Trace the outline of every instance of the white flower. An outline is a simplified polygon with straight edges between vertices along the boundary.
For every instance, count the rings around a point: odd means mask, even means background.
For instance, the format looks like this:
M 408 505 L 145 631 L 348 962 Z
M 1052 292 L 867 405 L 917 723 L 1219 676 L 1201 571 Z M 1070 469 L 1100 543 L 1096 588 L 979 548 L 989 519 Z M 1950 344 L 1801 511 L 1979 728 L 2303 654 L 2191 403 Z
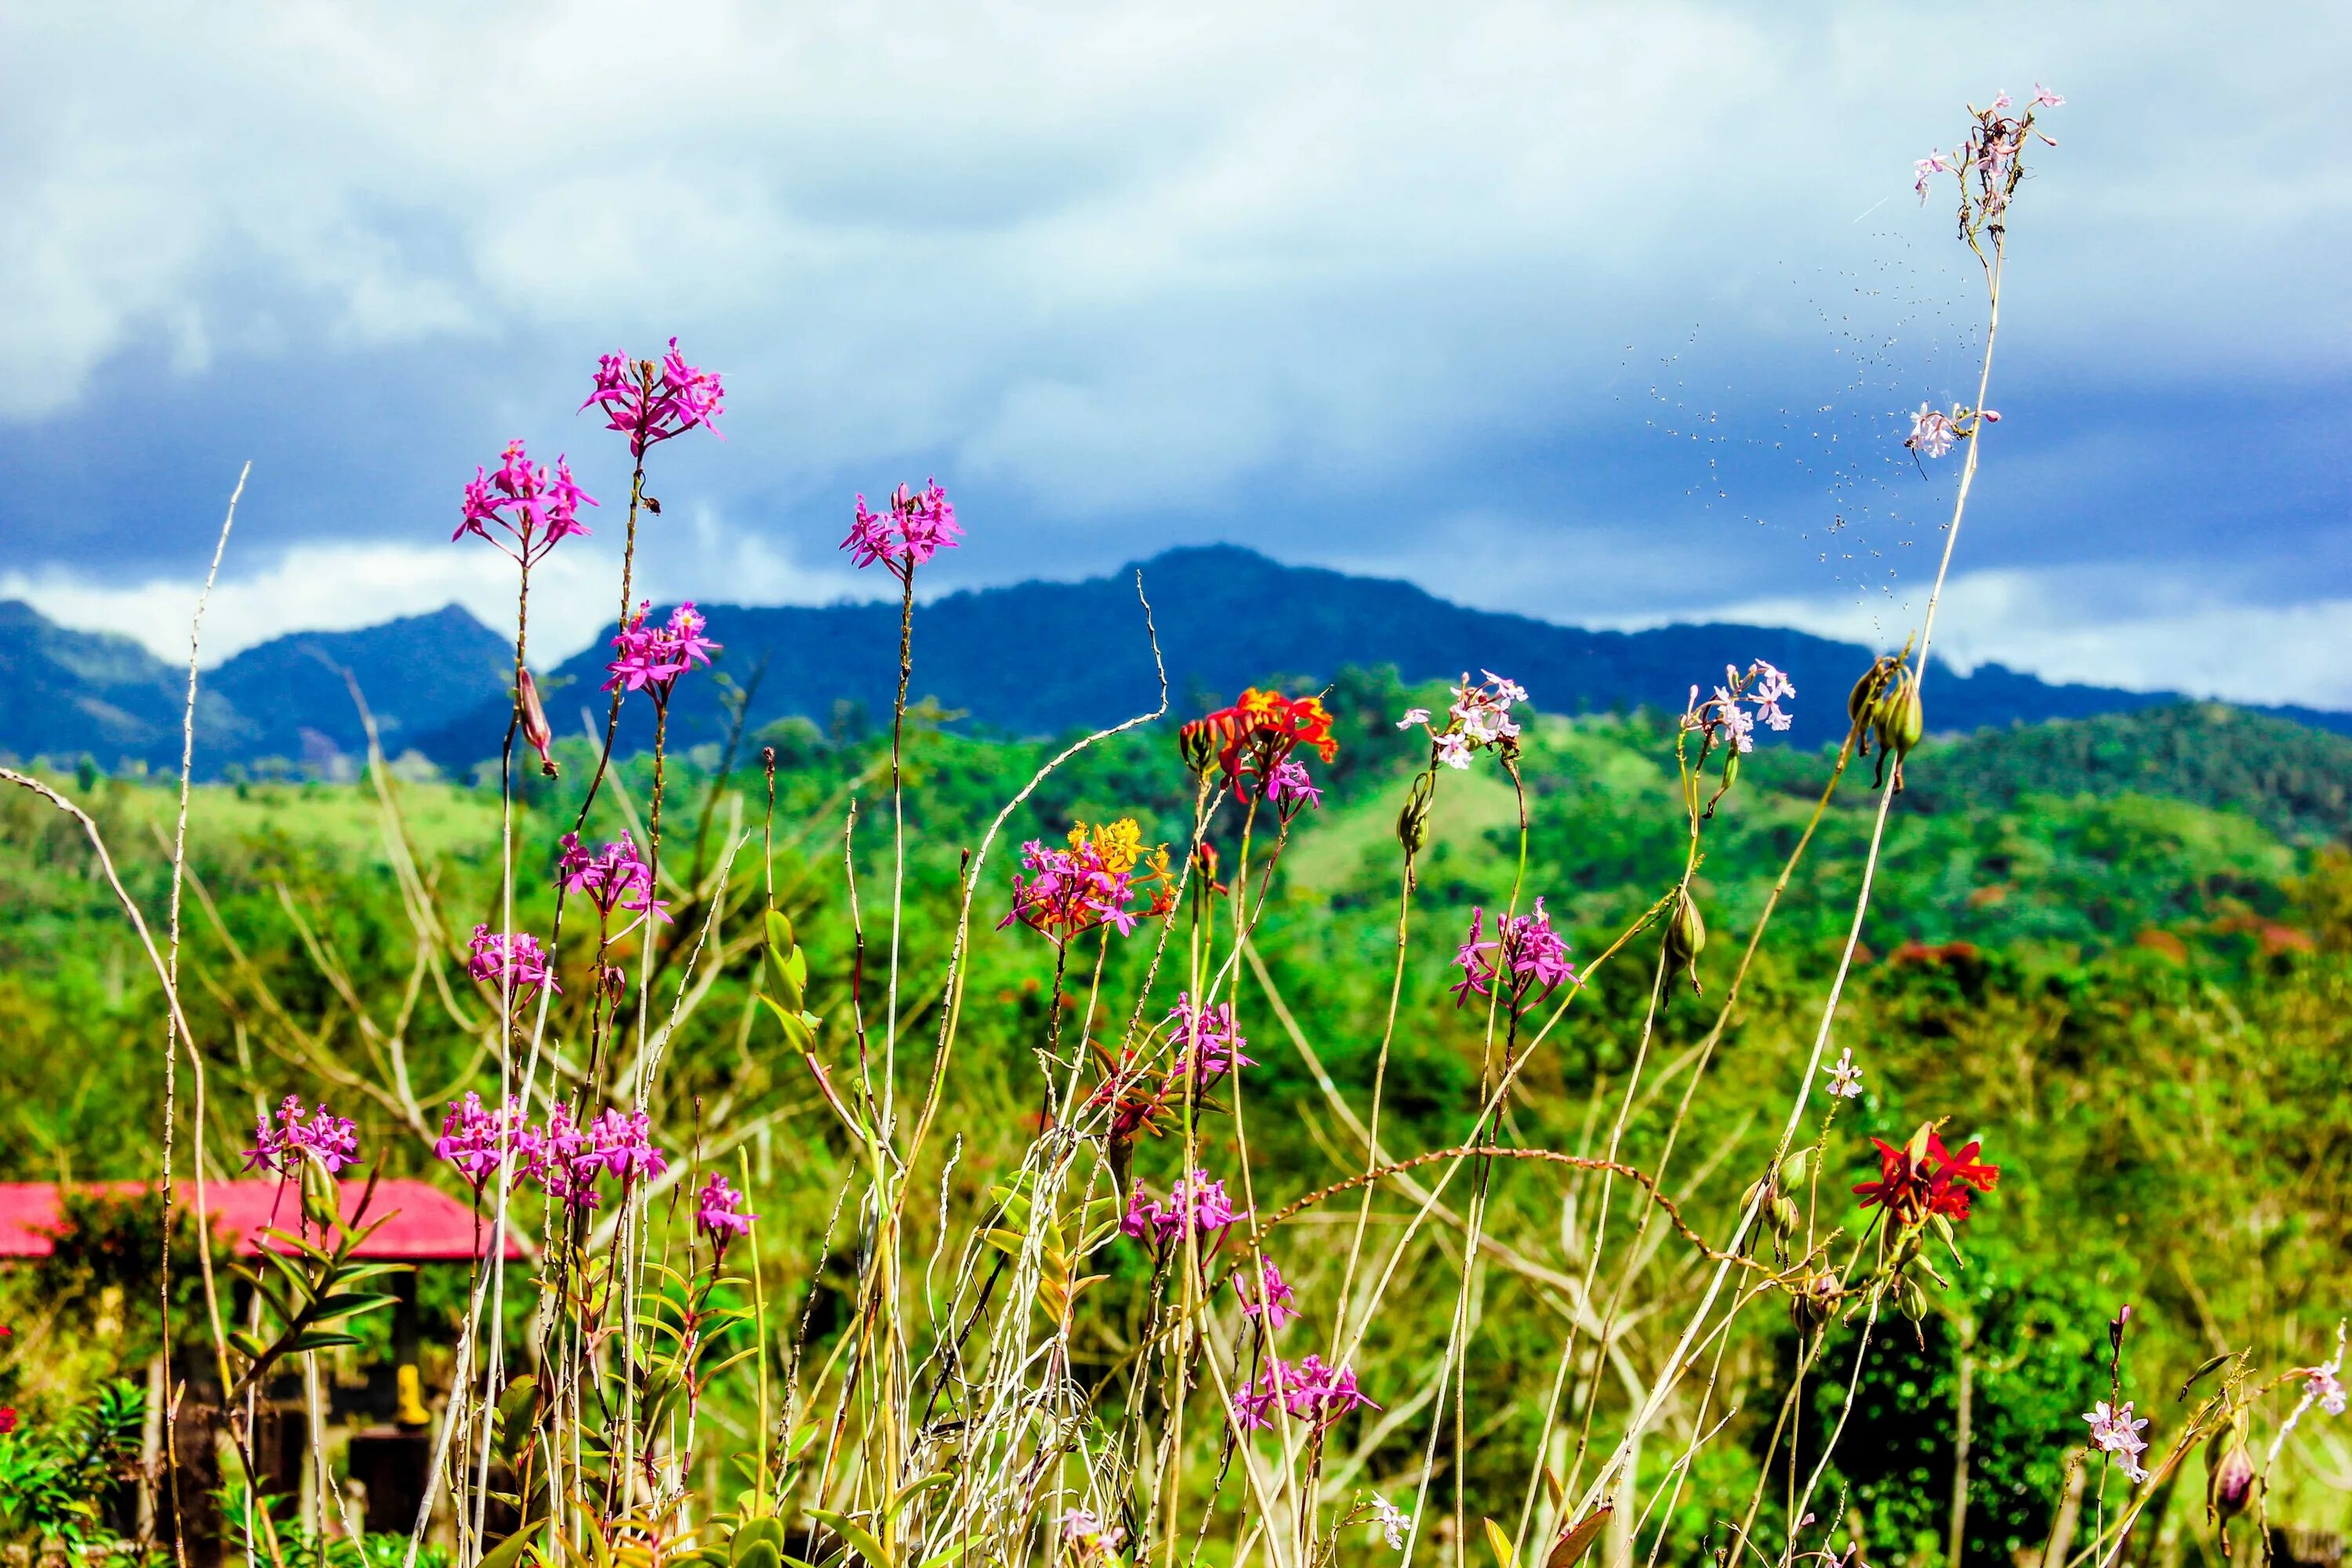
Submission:
M 1405 1544 L 1406 1535 L 1412 1525 L 1412 1516 L 1383 1498 L 1375 1496 L 1372 1500 L 1372 1517 L 1370 1522 L 1381 1529 L 1387 1544 L 1392 1549 L 1402 1550 Z
M 1397 724 L 1398 729 L 1402 730 L 1410 728 L 1417 724 L 1425 725 L 1431 721 L 1431 710 L 1425 708 L 1413 708 L 1408 710 Z
M 1850 1049 L 1842 1050 L 1840 1060 L 1830 1069 L 1831 1085 L 1829 1092 L 1833 1096 L 1852 1099 L 1862 1094 L 1861 1069 L 1853 1062 Z
M 1914 416 L 1912 431 L 1905 445 L 1931 458 L 1943 457 L 1956 442 L 1956 433 L 1950 417 L 1923 403 Z
M 1436 749 L 1437 760 L 1455 770 L 1466 770 L 1471 764 L 1471 748 L 1469 742 L 1463 734 L 1457 731 L 1450 731 L 1436 738 Z
M 2133 1402 L 2127 1401 L 2114 1408 L 2103 1400 L 2083 1416 L 2090 1426 L 2094 1446 L 2116 1458 L 2128 1477 L 2136 1483 L 2146 1481 L 2147 1472 L 2138 1461 L 2147 1445 L 2138 1433 L 2148 1425 L 2147 1418 L 2133 1419 Z

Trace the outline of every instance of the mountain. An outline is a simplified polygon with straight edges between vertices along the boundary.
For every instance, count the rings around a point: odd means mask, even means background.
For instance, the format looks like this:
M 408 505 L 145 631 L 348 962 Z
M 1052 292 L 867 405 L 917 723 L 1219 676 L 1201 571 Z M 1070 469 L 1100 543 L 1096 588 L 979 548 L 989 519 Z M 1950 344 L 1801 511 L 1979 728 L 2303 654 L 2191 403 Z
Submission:
M 112 764 L 122 757 L 176 769 L 182 747 L 186 681 L 185 665 L 175 669 L 127 637 L 59 627 L 20 601 L 0 601 L 0 750 L 23 757 L 77 758 L 86 754 Z M 200 690 L 197 730 L 205 742 L 231 749 L 250 743 L 252 728 L 226 701 Z
M 1412 682 L 1494 668 L 1527 685 L 1538 708 L 1553 712 L 1682 706 L 1693 680 L 1710 684 L 1726 663 L 1765 658 L 1789 672 L 1801 693 L 1791 740 L 1811 746 L 1843 733 L 1845 693 L 1876 651 L 1788 629 L 1730 625 L 1675 626 L 1633 633 L 1594 631 L 1453 605 L 1409 584 L 1281 564 L 1240 546 L 1175 549 L 1106 578 L 960 592 L 919 605 L 914 632 L 912 697 L 930 697 L 987 729 L 1033 735 L 1117 721 L 1152 707 L 1159 690 L 1133 576 L 1141 570 L 1178 712 L 1198 712 L 1275 675 L 1322 679 L 1345 667 L 1391 665 Z M 867 602 L 815 607 L 702 605 L 724 650 L 716 668 L 740 688 L 752 688 L 751 728 L 793 714 L 824 723 L 844 700 L 887 718 L 897 681 L 898 605 Z M 2178 695 L 2052 683 L 1992 664 L 1963 676 L 1939 663 L 1927 688 L 1931 727 L 1943 732 L 2128 710 L 2181 701 Z M 579 734 L 583 707 L 602 728 L 604 649 L 601 643 L 552 670 L 542 684 L 558 733 Z M 503 696 L 418 744 L 434 760 L 458 768 L 495 752 L 509 717 Z M 717 681 L 698 677 L 680 685 L 669 721 L 673 744 L 719 739 L 729 723 Z M 625 708 L 624 749 L 650 743 L 650 704 Z M 2352 715 L 2292 712 L 2290 718 L 2352 730 Z
M 253 735 L 239 746 L 214 745 L 199 734 L 208 764 L 271 756 L 331 765 L 333 758 L 364 756 L 367 736 L 350 684 L 355 681 L 368 704 L 387 756 L 397 756 L 418 737 L 444 728 L 488 701 L 504 710 L 512 670 L 513 646 L 454 604 L 432 614 L 405 617 L 355 631 L 290 634 L 243 650 L 207 675 L 205 683 L 251 724 Z
M 1140 570 L 1179 716 L 1198 713 L 1269 679 L 1323 679 L 1348 667 L 1391 666 L 1414 683 L 1492 668 L 1521 681 L 1546 712 L 1681 707 L 1693 681 L 1710 685 L 1726 664 L 1766 658 L 1790 673 L 1800 693 L 1790 740 L 1811 747 L 1843 733 L 1845 693 L 1876 650 L 1782 628 L 1713 624 L 1608 633 L 1456 605 L 1405 583 L 1281 564 L 1242 547 L 1175 549 L 1108 577 L 958 592 L 918 606 L 911 696 L 933 699 L 982 731 L 1036 736 L 1117 721 L 1151 708 L 1159 689 L 1134 576 Z M 293 634 L 241 652 L 205 676 L 198 737 L 203 773 L 278 757 L 320 772 L 340 772 L 364 749 L 343 670 L 358 680 L 392 756 L 411 749 L 457 773 L 496 754 L 509 719 L 509 645 L 457 606 L 357 631 Z M 749 689 L 753 731 L 784 718 L 887 720 L 897 679 L 898 605 L 871 601 L 820 606 L 702 605 L 723 650 L 714 672 L 681 683 L 671 717 L 671 741 L 681 748 L 721 738 L 730 721 L 722 697 Z M 0 604 L 0 752 L 176 767 L 184 676 L 127 639 L 59 628 L 23 604 Z M 1964 676 L 1939 663 L 1927 687 L 1929 727 L 1943 733 L 2135 711 L 2182 702 L 2179 695 L 2052 683 L 1991 664 Z M 600 642 L 542 677 L 551 719 L 561 735 L 602 727 L 605 646 Z M 651 743 L 650 703 L 625 707 L 624 749 Z M 2352 714 L 2273 710 L 2302 724 L 2352 733 Z M 2254 743 L 2234 731 L 2209 737 L 2219 747 Z

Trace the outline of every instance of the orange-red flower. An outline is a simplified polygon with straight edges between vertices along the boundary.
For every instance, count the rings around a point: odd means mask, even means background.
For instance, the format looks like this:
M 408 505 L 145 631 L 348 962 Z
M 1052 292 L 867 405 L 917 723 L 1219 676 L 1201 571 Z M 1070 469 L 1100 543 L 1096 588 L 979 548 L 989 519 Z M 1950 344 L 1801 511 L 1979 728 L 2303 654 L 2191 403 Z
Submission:
M 1270 782 L 1276 768 L 1301 744 L 1313 748 L 1326 763 L 1335 759 L 1339 744 L 1332 731 L 1332 716 L 1318 696 L 1290 699 L 1278 691 L 1247 689 L 1234 704 L 1180 727 L 1179 746 L 1193 771 L 1204 773 L 1213 762 L 1242 801 L 1248 801 Z
M 1906 1146 L 1899 1147 L 1874 1138 L 1882 1163 L 1880 1179 L 1858 1184 L 1853 1189 L 1862 1199 L 1862 1206 L 1884 1205 L 1899 1224 L 1915 1224 L 1931 1215 L 1961 1221 L 1969 1217 L 1971 1191 L 1990 1193 L 1997 1182 L 1999 1168 L 1977 1159 L 1981 1143 L 1972 1140 L 1956 1152 L 1948 1150 L 1932 1126 L 1922 1125 Z

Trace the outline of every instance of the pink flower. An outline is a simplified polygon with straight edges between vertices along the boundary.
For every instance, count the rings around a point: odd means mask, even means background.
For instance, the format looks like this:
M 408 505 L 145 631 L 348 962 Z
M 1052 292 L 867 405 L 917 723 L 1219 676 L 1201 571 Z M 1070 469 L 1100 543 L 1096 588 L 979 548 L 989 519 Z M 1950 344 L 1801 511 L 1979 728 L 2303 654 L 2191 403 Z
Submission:
M 1958 437 L 1952 418 L 1923 403 L 1913 417 L 1912 432 L 1903 445 L 1928 458 L 1939 458 L 1950 450 Z
M 1864 1092 L 1861 1082 L 1862 1069 L 1853 1061 L 1850 1048 L 1843 1050 L 1838 1062 L 1828 1070 L 1831 1082 L 1829 1091 L 1833 1097 L 1851 1099 L 1858 1097 Z
M 358 1161 L 355 1121 L 332 1116 L 322 1102 L 306 1114 L 299 1096 L 289 1095 L 274 1113 L 264 1111 L 257 1116 L 254 1146 L 245 1152 L 245 1169 L 290 1173 L 296 1163 L 306 1158 L 316 1163 L 331 1176 Z
M 441 1133 L 434 1147 L 435 1156 L 452 1164 L 478 1191 L 500 1165 L 521 1152 L 519 1138 L 526 1127 L 519 1100 L 509 1097 L 503 1114 L 486 1110 L 478 1093 L 468 1091 L 461 1101 L 450 1104 Z
M 1507 998 L 1514 1011 L 1522 1005 L 1529 990 L 1539 986 L 1547 995 L 1559 984 L 1575 978 L 1565 943 L 1550 927 L 1543 899 L 1538 898 L 1529 914 L 1498 919 L 1496 940 L 1482 942 L 1483 910 L 1475 906 L 1469 931 L 1454 962 L 1464 975 L 1452 988 L 1459 1006 L 1466 1005 L 1472 996 L 1488 997 L 1499 974 L 1508 974 Z
M 2094 1446 L 2116 1458 L 2134 1483 L 2145 1481 L 2147 1473 L 2138 1461 L 2147 1445 L 2138 1433 L 2148 1425 L 2147 1417 L 2134 1419 L 2133 1402 L 2127 1401 L 2114 1408 L 2103 1400 L 2083 1416 L 2090 1426 Z
M 1255 1296 L 1243 1288 L 1241 1278 L 1236 1278 L 1236 1289 L 1244 1298 L 1243 1314 L 1246 1317 L 1264 1316 L 1269 1329 L 1279 1329 L 1304 1316 L 1295 1306 L 1295 1293 L 1271 1258 L 1262 1258 L 1257 1288 Z
M 1328 1366 L 1318 1355 L 1311 1353 L 1294 1364 L 1270 1358 L 1265 1372 L 1244 1384 L 1234 1396 L 1235 1424 L 1249 1431 L 1272 1426 L 1271 1411 L 1277 1400 L 1291 1415 L 1318 1427 L 1329 1425 L 1358 1406 L 1380 1407 L 1360 1394 L 1353 1370 Z
M 1510 716 L 1513 703 L 1527 700 L 1528 693 L 1518 683 L 1484 669 L 1482 681 L 1474 685 L 1465 674 L 1455 687 L 1444 726 L 1435 725 L 1429 709 L 1411 708 L 1397 724 L 1401 730 L 1419 725 L 1429 733 L 1433 745 L 1433 762 L 1459 770 L 1468 768 L 1473 752 L 1493 747 L 1515 747 L 1522 727 Z
M 2332 1364 L 2307 1369 L 2303 1374 L 2305 1380 L 2305 1396 L 2317 1404 L 2329 1415 L 2343 1415 L 2348 1407 L 2347 1391 Z
M 690 600 L 676 607 L 664 626 L 648 625 L 650 604 L 643 603 L 612 642 L 616 655 L 608 664 L 608 679 L 603 689 L 650 690 L 658 705 L 667 702 L 670 689 L 680 676 L 698 665 L 707 666 L 719 646 L 703 636 L 708 624 Z
M 744 1209 L 745 1195 L 732 1188 L 723 1174 L 714 1172 L 698 1194 L 695 1223 L 712 1240 L 715 1249 L 722 1256 L 729 1242 L 750 1233 L 752 1222 L 760 1216 Z
M 617 353 L 601 356 L 589 396 L 580 407 L 601 405 L 608 418 L 608 428 L 627 435 L 633 456 L 641 459 L 649 447 L 703 426 L 718 435 L 714 418 L 724 410 L 721 375 L 686 364 L 673 337 L 662 362 L 631 361 Z
M 541 987 L 561 994 L 551 964 L 537 938 L 527 932 L 492 933 L 486 923 L 476 926 L 469 942 L 468 973 L 471 978 L 510 993 L 518 1003 Z
M 1156 901 L 1140 911 L 1132 906 L 1139 896 L 1133 868 L 1113 872 L 1105 862 L 1100 847 L 1090 837 L 1076 835 L 1080 841 L 1066 847 L 1049 847 L 1034 839 L 1022 847 L 1022 870 L 1012 878 L 1012 906 L 997 924 L 1000 931 L 1016 922 L 1029 926 L 1059 945 L 1086 931 L 1108 924 L 1123 935 L 1130 935 L 1139 918 L 1161 912 Z
M 562 839 L 557 876 L 565 892 L 584 892 L 607 921 L 615 909 L 635 913 L 649 912 L 657 922 L 671 920 L 666 905 L 653 897 L 653 872 L 634 844 L 633 837 L 626 830 L 620 840 L 607 842 L 593 854 L 583 846 L 576 833 L 566 833 Z
M 2043 87 L 2037 82 L 2028 108 L 2053 108 L 2064 106 L 2066 100 L 2063 97 Z
M 1247 1211 L 1235 1211 L 1221 1181 L 1209 1180 L 1196 1170 L 1179 1179 L 1165 1204 L 1150 1198 L 1139 1182 L 1133 1188 L 1120 1230 L 1131 1238 L 1150 1241 L 1157 1247 L 1168 1247 L 1191 1233 L 1210 1251 L 1224 1231 L 1246 1216 Z
M 1286 758 L 1276 764 L 1267 783 L 1264 798 L 1285 807 L 1282 814 L 1286 819 L 1301 804 L 1319 808 L 1321 790 L 1313 783 L 1305 763 L 1294 758 Z
M 545 466 L 530 464 L 522 440 L 517 439 L 505 447 L 499 470 L 493 476 L 478 467 L 477 479 L 465 485 L 461 521 L 451 540 L 475 533 L 526 566 L 538 561 L 563 537 L 591 532 L 577 518 L 579 507 L 599 504 L 574 482 L 565 458 L 559 456 L 552 477 Z M 515 542 L 512 549 L 493 536 L 488 530 L 495 525 Z
M 930 560 L 938 550 L 955 547 L 962 534 L 943 488 L 931 479 L 919 493 L 902 484 L 889 496 L 886 512 L 870 511 L 862 493 L 856 497 L 853 528 L 840 546 L 852 552 L 854 566 L 861 569 L 879 561 L 902 574 Z
M 640 1177 L 656 1177 L 667 1172 L 667 1159 L 652 1142 L 648 1112 L 639 1110 L 626 1113 L 609 1107 L 598 1113 L 586 1129 L 592 1146 L 581 1160 L 597 1164 L 619 1180 L 624 1187 Z
M 1937 152 L 1915 162 L 1915 188 L 1924 205 L 1929 184 L 1934 176 L 1952 172 L 1953 166 L 1943 153 Z
M 1179 1079 L 1194 1079 L 1204 1084 L 1224 1075 L 1237 1066 L 1256 1065 L 1244 1054 L 1246 1041 L 1237 1027 L 1230 1004 L 1217 1004 L 1205 1008 L 1197 1006 L 1187 993 L 1181 993 L 1167 1019 L 1175 1050 L 1173 1073 Z

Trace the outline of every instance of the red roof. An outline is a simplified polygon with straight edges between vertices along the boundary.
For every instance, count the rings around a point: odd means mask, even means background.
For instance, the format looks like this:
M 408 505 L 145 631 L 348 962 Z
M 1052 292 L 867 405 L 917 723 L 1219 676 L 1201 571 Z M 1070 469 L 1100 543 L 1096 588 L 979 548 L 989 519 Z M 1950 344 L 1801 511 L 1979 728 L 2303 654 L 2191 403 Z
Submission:
M 386 1178 L 378 1183 L 369 1215 L 385 1223 L 356 1250 L 361 1258 L 397 1262 L 466 1262 L 475 1256 L 477 1231 L 473 1209 L 425 1181 Z M 205 1201 L 215 1229 L 232 1238 L 236 1254 L 249 1257 L 259 1252 L 261 1233 L 270 1228 L 294 1231 L 299 1219 L 296 1196 L 275 1179 L 206 1184 Z M 59 1186 L 51 1183 L 0 1183 L 0 1258 L 48 1257 L 60 1225 Z M 128 1197 L 150 1192 L 149 1183 L 118 1182 L 86 1184 L 80 1191 Z M 343 1213 L 355 1211 L 366 1184 L 346 1180 L 338 1184 Z M 197 1198 L 193 1182 L 175 1183 L 174 1205 L 193 1208 Z M 505 1256 L 519 1259 L 524 1253 L 509 1228 Z

